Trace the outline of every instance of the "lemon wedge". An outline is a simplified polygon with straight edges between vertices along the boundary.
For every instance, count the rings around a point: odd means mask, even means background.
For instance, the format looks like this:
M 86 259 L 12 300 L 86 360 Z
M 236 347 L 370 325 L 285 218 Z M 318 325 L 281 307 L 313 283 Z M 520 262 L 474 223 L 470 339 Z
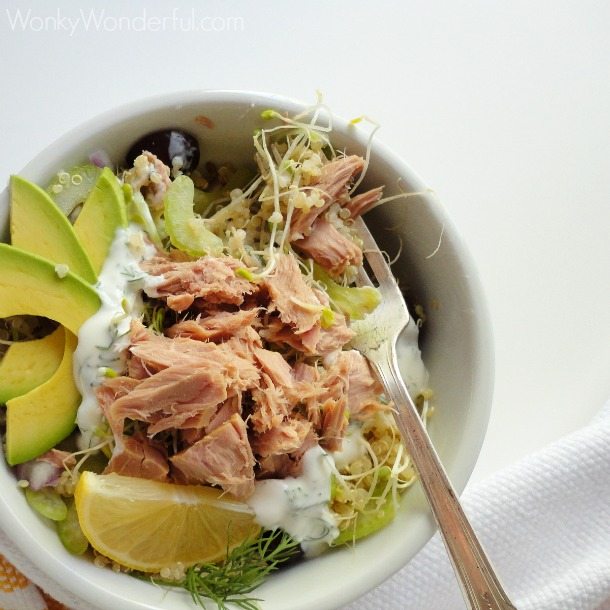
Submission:
M 166 567 L 172 568 L 179 563 L 186 567 L 199 563 L 220 561 L 233 548 L 250 538 L 256 537 L 260 530 L 249 507 L 215 488 L 200 486 L 177 485 L 113 474 L 99 475 L 88 471 L 82 473 L 75 491 L 76 508 L 81 529 L 93 548 L 103 555 L 128 568 L 146 572 L 159 572 Z

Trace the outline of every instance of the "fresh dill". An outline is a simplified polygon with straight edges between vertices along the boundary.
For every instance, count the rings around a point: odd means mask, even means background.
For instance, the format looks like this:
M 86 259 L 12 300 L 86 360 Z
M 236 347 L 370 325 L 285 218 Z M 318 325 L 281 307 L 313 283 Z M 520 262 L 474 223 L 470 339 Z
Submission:
M 161 580 L 162 584 L 184 588 L 190 593 L 194 603 L 202 608 L 206 608 L 205 599 L 214 602 L 219 610 L 229 610 L 228 604 L 246 610 L 259 610 L 258 603 L 261 599 L 247 595 L 262 583 L 270 573 L 274 572 L 283 564 L 299 556 L 301 552 L 299 543 L 280 529 L 265 532 L 256 539 L 247 540 L 229 552 L 225 560 L 221 564 L 205 563 L 187 568 L 184 578 L 178 581 Z

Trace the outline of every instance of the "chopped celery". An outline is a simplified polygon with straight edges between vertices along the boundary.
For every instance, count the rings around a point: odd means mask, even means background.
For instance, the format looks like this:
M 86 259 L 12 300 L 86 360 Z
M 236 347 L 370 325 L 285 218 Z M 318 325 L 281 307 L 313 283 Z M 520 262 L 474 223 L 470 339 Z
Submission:
M 195 214 L 193 209 L 194 191 L 193 181 L 184 174 L 176 178 L 168 189 L 165 200 L 165 225 L 172 245 L 192 256 L 202 256 L 206 254 L 218 255 L 222 252 L 223 246 L 222 240 L 207 228 L 204 219 Z
M 245 268 L 239 268 L 235 270 L 235 275 L 242 278 L 247 280 L 253 282 L 256 280 L 256 276 L 248 269 L 244 267 Z
M 76 207 L 84 202 L 98 179 L 102 171 L 101 168 L 91 164 L 77 165 L 68 171 L 61 171 L 57 173 L 52 181 L 47 188 L 47 192 L 53 200 L 66 216 L 69 216 Z
M 369 286 L 361 287 L 348 287 L 342 286 L 335 282 L 319 265 L 314 265 L 314 278 L 323 285 L 332 303 L 343 313 L 351 319 L 356 320 L 362 319 L 367 314 L 371 312 L 377 307 L 381 300 L 381 295 L 377 289 Z
M 335 318 L 334 312 L 328 307 L 323 307 L 320 320 L 322 329 L 326 329 L 329 328 L 333 325 Z
M 148 205 L 143 196 L 139 191 L 134 192 L 129 185 L 124 185 L 123 189 L 125 194 L 127 208 L 128 218 L 133 221 L 141 225 L 146 232 L 153 243 L 162 249 L 162 242 Z
M 44 487 L 39 490 L 34 490 L 28 487 L 25 491 L 26 500 L 31 507 L 43 516 L 54 521 L 60 521 L 66 518 L 67 514 L 67 508 L 65 503 L 61 496 L 52 488 L 48 487 Z
M 77 555 L 81 555 L 88 549 L 89 545 L 88 541 L 84 535 L 80 526 L 77 513 L 75 506 L 74 501 L 70 501 L 67 510 L 66 518 L 57 523 L 57 530 L 59 538 L 66 549 L 71 553 Z

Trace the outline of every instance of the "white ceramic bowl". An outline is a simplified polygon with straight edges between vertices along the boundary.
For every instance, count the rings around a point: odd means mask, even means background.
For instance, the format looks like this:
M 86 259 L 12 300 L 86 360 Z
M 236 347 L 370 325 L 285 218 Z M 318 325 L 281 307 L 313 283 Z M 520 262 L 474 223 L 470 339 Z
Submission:
M 429 194 L 386 203 L 368 216 L 378 240 L 391 252 L 398 251 L 398 234 L 404 245 L 401 257 L 394 267 L 410 302 L 424 305 L 428 318 L 421 339 L 424 359 L 429 371 L 437 408 L 429 429 L 457 492 L 463 490 L 476 461 L 488 422 L 493 382 L 493 356 L 490 324 L 481 287 L 468 251 L 439 201 Z M 93 150 L 104 149 L 118 163 L 135 139 L 152 130 L 175 126 L 191 131 L 200 138 L 203 159 L 252 163 L 251 131 L 260 124 L 260 112 L 268 107 L 293 114 L 301 111 L 304 105 L 275 95 L 248 92 L 196 91 L 148 99 L 113 110 L 76 128 L 40 153 L 19 174 L 44 186 L 57 171 L 84 161 Z M 434 526 L 421 491 L 413 487 L 406 495 L 396 519 L 389 527 L 350 548 L 339 549 L 276 574 L 256 591 L 266 610 L 334 609 L 364 594 L 407 563 L 433 534 Z M 167 592 L 137 579 L 96 567 L 83 558 L 71 556 L 63 548 L 52 526 L 42 520 L 28 507 L 3 459 L 0 469 L 0 527 L 20 552 L 45 574 L 93 606 L 109 610 L 163 609 L 194 610 L 188 594 Z M 383 146 L 377 137 L 373 143 L 365 185 L 386 184 L 386 195 L 397 193 L 400 186 L 408 191 L 425 191 L 425 184 L 398 156 Z M 367 133 L 334 116 L 333 143 L 359 155 L 365 152 Z M 7 235 L 8 195 L 5 190 L 0 197 L 0 235 Z M 195 120 L 201 114 L 214 122 L 211 130 Z

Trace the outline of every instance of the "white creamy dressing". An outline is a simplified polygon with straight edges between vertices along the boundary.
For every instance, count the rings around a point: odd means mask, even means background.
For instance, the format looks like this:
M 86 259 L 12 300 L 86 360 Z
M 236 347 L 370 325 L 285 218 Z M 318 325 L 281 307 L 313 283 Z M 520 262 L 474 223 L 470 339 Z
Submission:
M 353 423 L 348 426 L 343 439 L 341 449 L 331 454 L 336 466 L 337 470 L 342 470 L 359 458 L 367 454 L 367 448 L 362 433 L 360 424 Z
M 411 396 L 415 398 L 420 392 L 428 387 L 428 380 L 429 376 L 422 359 L 421 352 L 418 345 L 419 329 L 413 318 L 410 318 L 410 322 L 400 336 L 397 343 L 397 358 L 400 371 Z
M 324 550 L 327 546 L 339 533 L 335 519 L 329 508 L 331 496 L 331 475 L 334 469 L 332 457 L 317 445 L 307 451 L 302 459 L 303 471 L 299 477 L 288 477 L 284 479 L 270 479 L 255 482 L 255 493 L 246 501 L 255 513 L 256 522 L 268 529 L 280 528 L 299 541 L 306 555 L 313 556 Z
M 139 225 L 131 224 L 126 228 L 118 229 L 95 287 L 101 301 L 100 309 L 81 326 L 78 336 L 78 345 L 74 355 L 74 375 L 82 400 L 77 415 L 77 424 L 82 434 L 80 441 L 82 448 L 91 446 L 96 436 L 96 429 L 102 421 L 102 414 L 94 392 L 108 374 L 120 374 L 124 369 L 126 349 L 129 343 L 129 331 L 132 320 L 138 318 L 142 311 L 141 290 L 163 280 L 146 274 L 137 264 L 154 256 L 157 251 L 147 240 Z

